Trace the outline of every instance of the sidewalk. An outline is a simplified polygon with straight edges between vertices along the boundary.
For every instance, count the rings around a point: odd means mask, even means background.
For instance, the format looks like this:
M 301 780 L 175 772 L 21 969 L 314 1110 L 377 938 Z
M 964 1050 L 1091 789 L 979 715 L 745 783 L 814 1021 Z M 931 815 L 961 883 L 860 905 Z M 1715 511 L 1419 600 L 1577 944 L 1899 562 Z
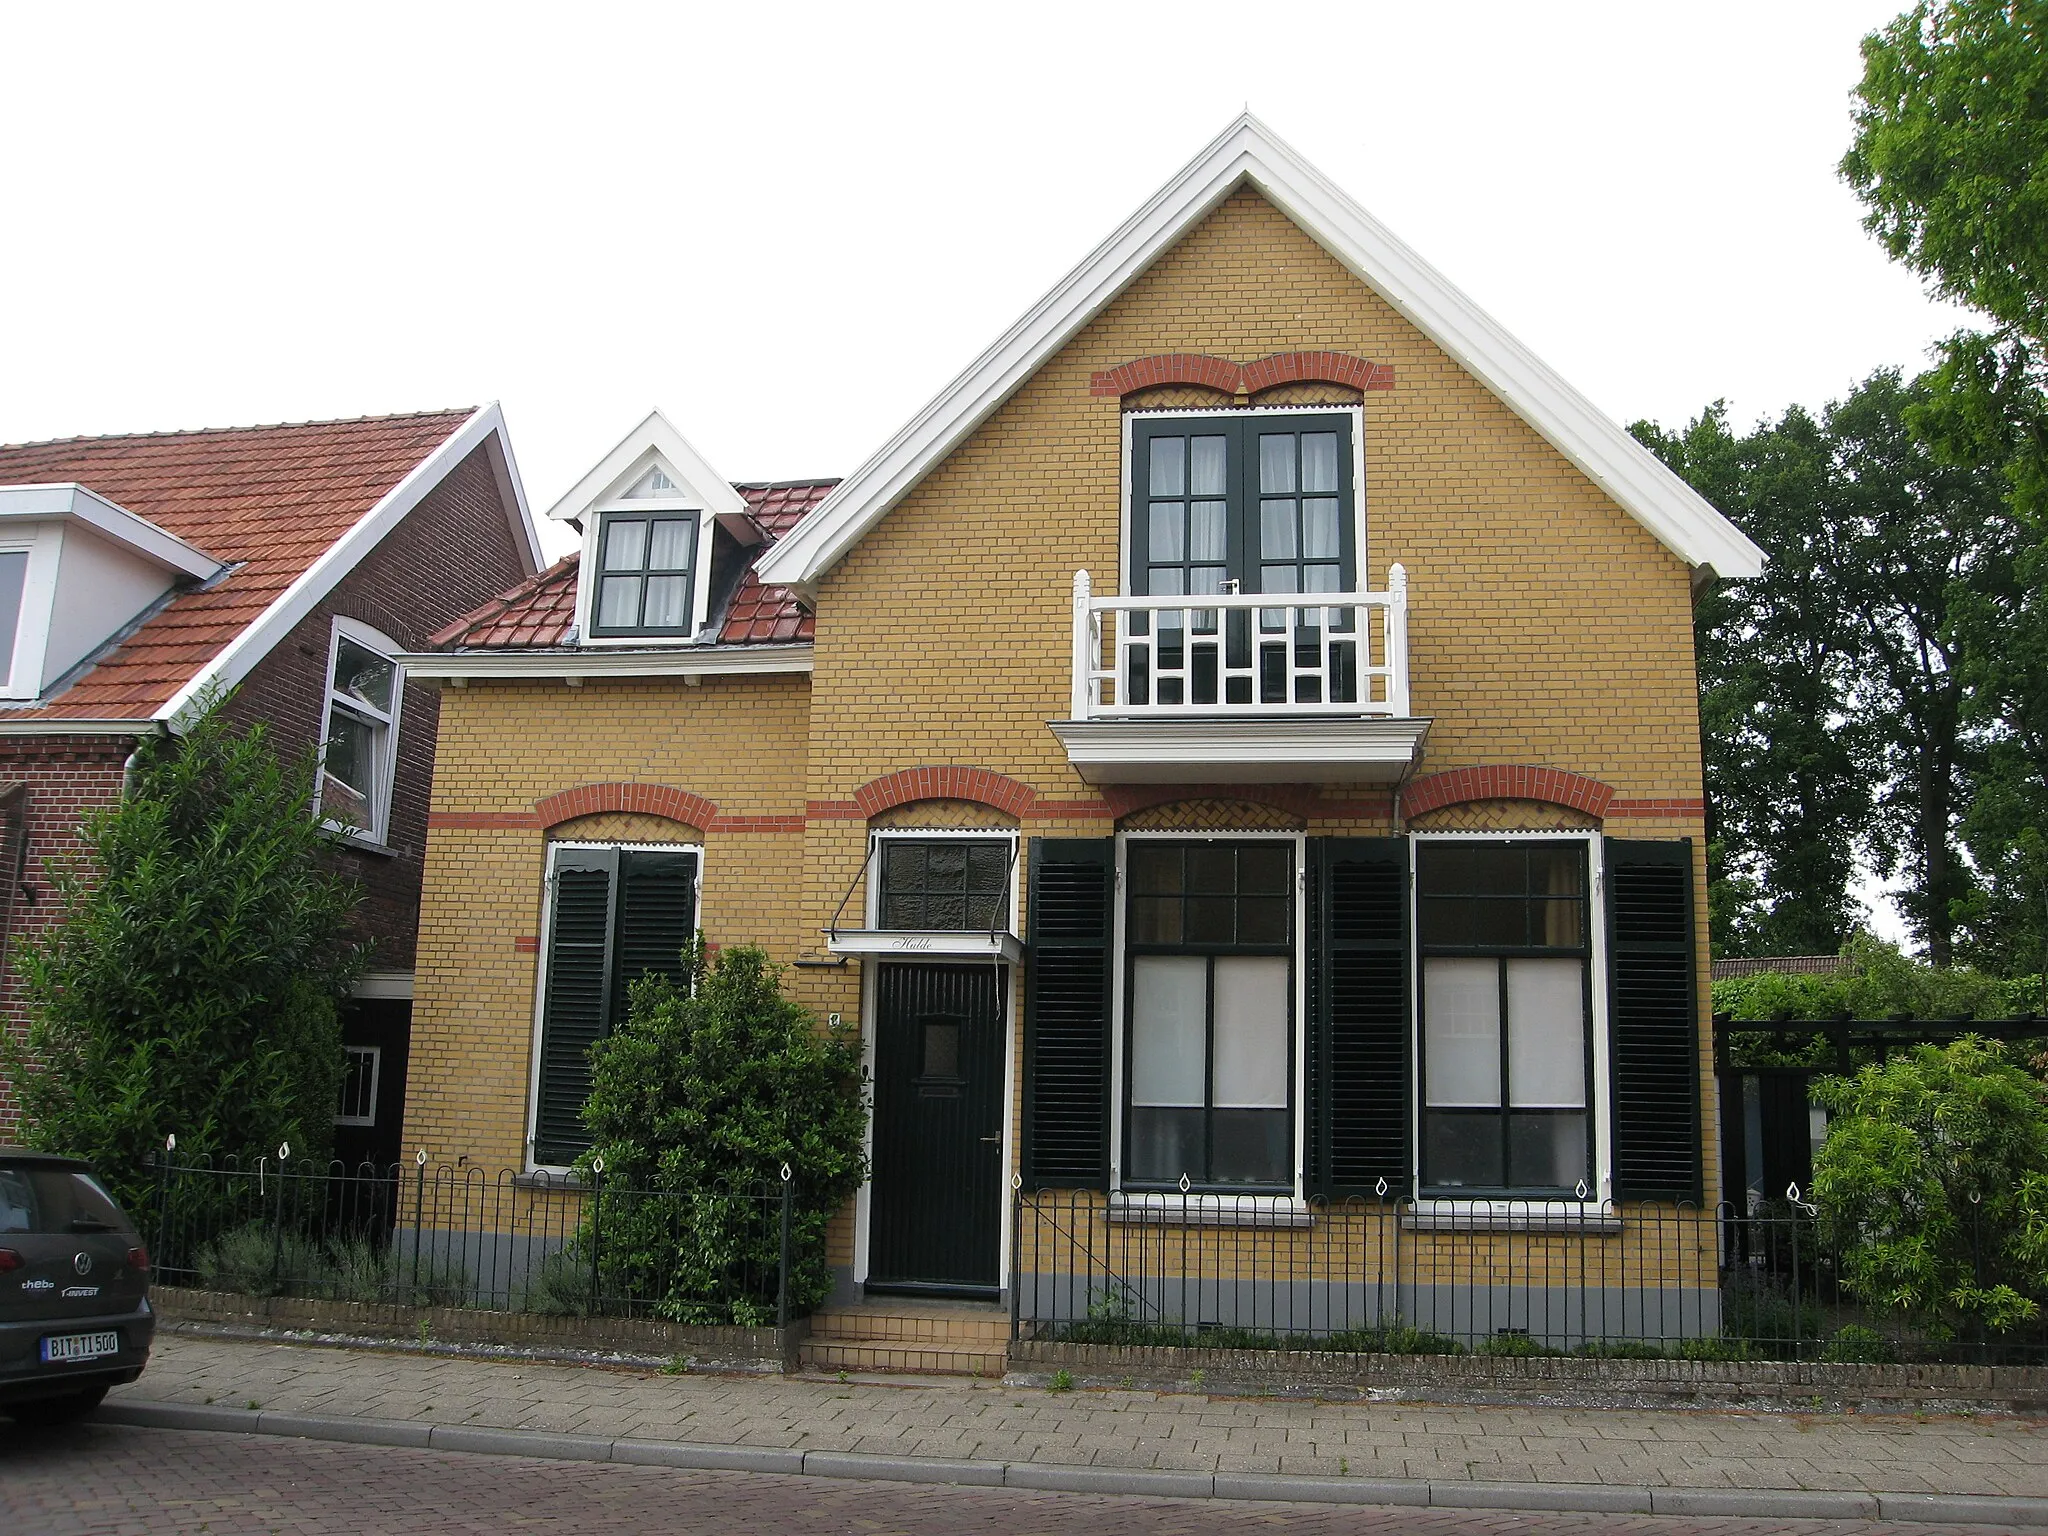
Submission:
M 758 1459 L 759 1469 L 908 1478 L 920 1467 L 860 1471 L 875 1458 L 973 1463 L 975 1468 L 924 1466 L 925 1480 L 1008 1481 L 1013 1485 L 1224 1493 L 1227 1478 L 1243 1498 L 1340 1498 L 1373 1503 L 1472 1503 L 1488 1507 L 1645 1509 L 1671 1513 L 1859 1515 L 1888 1517 L 2048 1525 L 2048 1423 L 2002 1417 L 1819 1417 L 1722 1412 L 1464 1407 L 1201 1397 L 1132 1391 L 1066 1392 L 963 1380 L 846 1382 L 818 1378 L 699 1376 L 275 1343 L 165 1331 L 144 1378 L 110 1397 L 108 1414 L 136 1421 L 253 1429 L 342 1437 L 351 1426 L 288 1424 L 281 1415 L 312 1415 L 409 1427 L 411 1442 L 442 1446 L 610 1460 L 613 1442 L 670 1442 L 786 1453 Z M 1295 1477 L 1358 1484 L 1352 1493 L 1306 1482 L 1291 1496 L 1275 1480 Z M 2029 1501 L 1965 1511 L 1970 1495 Z M 538 1431 L 532 1440 L 456 1433 L 461 1430 Z M 549 1452 L 540 1435 L 586 1437 Z M 238 1412 L 167 1414 L 149 1404 Z M 1059 1482 L 1055 1469 L 1090 1469 L 1091 1476 Z

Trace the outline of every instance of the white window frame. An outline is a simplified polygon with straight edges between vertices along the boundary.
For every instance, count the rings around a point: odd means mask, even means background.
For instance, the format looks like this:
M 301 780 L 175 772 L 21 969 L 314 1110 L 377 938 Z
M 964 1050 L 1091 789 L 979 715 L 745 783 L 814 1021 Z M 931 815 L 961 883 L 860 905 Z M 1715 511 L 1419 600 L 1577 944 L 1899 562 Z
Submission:
M 657 452 L 650 451 L 636 459 L 631 470 L 614 482 L 611 491 L 582 514 L 585 523 L 576 604 L 576 644 L 584 648 L 664 648 L 695 643 L 709 617 L 710 560 L 717 512 L 676 468 Z M 689 513 L 696 519 L 696 542 L 692 580 L 691 608 L 685 628 L 673 634 L 599 636 L 592 634 L 600 572 L 600 543 L 607 513 L 650 515 Z M 657 469 L 672 483 L 673 495 L 632 498 L 624 494 Z
M 1348 415 L 1351 419 L 1353 516 L 1356 559 L 1355 579 L 1361 592 L 1370 588 L 1367 534 L 1365 459 L 1365 421 L 1363 405 L 1241 407 L 1237 409 L 1184 407 L 1122 412 L 1120 509 L 1117 563 L 1119 593 L 1133 593 L 1130 565 L 1133 478 L 1132 431 L 1134 419 L 1241 419 L 1247 416 L 1271 417 Z
M 1306 946 L 1305 855 L 1308 833 L 1267 829 L 1120 831 L 1115 835 L 1112 1004 L 1115 1042 L 1111 1055 L 1110 1191 L 1113 1220 L 1120 1209 L 1140 1219 L 1179 1218 L 1206 1224 L 1295 1225 L 1307 1219 L 1304 1181 L 1306 1080 Z M 1122 1190 L 1127 1044 L 1127 849 L 1132 841 L 1287 842 L 1294 849 L 1293 934 L 1293 1068 L 1291 1079 L 1293 1170 L 1291 1191 L 1190 1194 Z
M 864 919 L 869 930 L 880 931 L 882 867 L 881 849 L 884 842 L 901 841 L 980 840 L 1005 842 L 1009 849 L 1010 888 L 1006 905 L 1006 926 L 998 931 L 1021 937 L 1019 910 L 1022 874 L 1018 830 L 1009 828 L 928 828 L 890 827 L 871 831 L 864 906 Z M 961 930 L 972 933 L 986 932 L 980 928 Z
M 368 1115 L 352 1115 L 337 1113 L 334 1118 L 334 1125 L 341 1126 L 370 1127 L 375 1125 L 379 1090 L 381 1085 L 381 1047 L 373 1045 L 343 1045 L 345 1058 L 366 1055 L 370 1058 L 368 1102 L 370 1107 Z
M 537 1130 L 538 1100 L 554 902 L 557 857 L 560 850 L 615 850 L 650 853 L 691 853 L 697 858 L 693 896 L 696 930 L 703 931 L 703 896 L 705 852 L 704 844 L 620 842 L 574 840 L 550 842 L 546 853 L 529 1049 L 529 1085 L 522 1158 L 525 1173 L 565 1177 L 571 1173 L 570 1165 L 537 1163 L 532 1154 Z
M 1469 1225 L 1472 1220 L 1539 1221 L 1547 1213 L 1573 1224 L 1604 1215 L 1612 1206 L 1612 1119 L 1607 972 L 1607 936 L 1603 833 L 1595 828 L 1534 831 L 1483 831 L 1410 832 L 1408 910 L 1410 993 L 1410 1194 L 1418 1217 Z M 1588 969 L 1592 1063 L 1591 1107 L 1594 1181 L 1584 1200 L 1545 1195 L 1460 1198 L 1423 1196 L 1421 1178 L 1423 1052 L 1421 1005 L 1423 979 L 1419 913 L 1419 848 L 1426 842 L 1461 842 L 1473 843 L 1577 842 L 1586 845 L 1588 862 L 1587 920 L 1590 933 Z
M 405 673 L 397 659 L 404 648 L 375 628 L 353 619 L 337 615 L 332 622 L 325 672 L 319 742 L 321 763 L 314 787 L 313 812 L 323 826 L 353 841 L 376 847 L 387 846 L 390 808 L 397 769 Z M 379 726 L 374 783 L 370 787 L 371 827 L 353 828 L 323 815 L 321 807 L 326 743 L 330 740 L 333 712 L 336 705 Z M 339 693 L 334 682 L 340 644 L 344 638 L 389 662 L 393 669 L 392 702 L 387 717 L 380 719 L 375 707 Z

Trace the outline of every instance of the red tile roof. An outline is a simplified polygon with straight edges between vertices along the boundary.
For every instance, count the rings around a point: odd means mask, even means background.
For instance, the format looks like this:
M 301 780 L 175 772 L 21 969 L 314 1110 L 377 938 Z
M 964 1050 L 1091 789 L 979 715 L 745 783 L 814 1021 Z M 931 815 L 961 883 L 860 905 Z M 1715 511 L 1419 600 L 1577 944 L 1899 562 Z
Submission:
M 338 421 L 0 445 L 0 484 L 77 482 L 234 566 L 230 574 L 209 589 L 178 595 L 49 705 L 3 713 L 6 719 L 148 719 L 346 532 L 475 412 L 458 410 Z
M 429 644 L 445 649 L 550 648 L 566 644 L 574 624 L 578 556 L 573 554 L 434 635 Z M 733 645 L 807 641 L 814 637 L 814 620 L 785 588 L 760 585 L 749 566 L 731 600 L 717 643 Z M 784 536 L 839 483 L 834 479 L 766 484 L 739 483 L 735 486 L 772 542 Z

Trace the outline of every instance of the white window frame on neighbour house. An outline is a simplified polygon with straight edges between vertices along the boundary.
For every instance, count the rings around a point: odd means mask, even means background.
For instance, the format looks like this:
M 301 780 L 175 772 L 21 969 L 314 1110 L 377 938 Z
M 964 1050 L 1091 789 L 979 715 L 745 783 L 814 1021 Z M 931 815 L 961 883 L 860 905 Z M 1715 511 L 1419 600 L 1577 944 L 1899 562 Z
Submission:
M 1308 939 L 1304 896 L 1308 835 L 1296 831 L 1203 829 L 1118 832 L 1115 838 L 1115 894 L 1112 934 L 1113 954 L 1112 1001 L 1115 1047 L 1110 1054 L 1110 1184 L 1113 1219 L 1120 1214 L 1141 1220 L 1164 1215 L 1220 1224 L 1305 1225 L 1310 1219 L 1304 1195 L 1304 1162 L 1308 1084 L 1306 1080 Z M 1125 1165 L 1131 1045 L 1132 1041 L 1128 853 L 1134 842 L 1218 843 L 1280 842 L 1291 849 L 1290 930 L 1290 1065 L 1288 1070 L 1291 1167 L 1284 1187 L 1247 1185 L 1241 1191 L 1195 1185 L 1189 1192 L 1128 1188 Z
M 1460 1226 L 1487 1219 L 1540 1222 L 1548 1215 L 1577 1224 L 1608 1211 L 1613 1188 L 1613 1137 L 1607 970 L 1607 925 L 1604 839 L 1597 829 L 1514 832 L 1410 832 L 1409 915 L 1411 1110 L 1410 1165 L 1418 1220 L 1441 1219 Z M 1421 855 L 1424 845 L 1458 844 L 1480 845 L 1571 843 L 1585 848 L 1587 877 L 1584 897 L 1588 939 L 1586 959 L 1589 1146 L 1590 1175 L 1584 1190 L 1476 1191 L 1470 1196 L 1454 1195 L 1425 1184 L 1425 1131 L 1428 1067 L 1425 1057 L 1425 948 L 1421 920 Z
M 380 1084 L 382 1047 L 374 1045 L 344 1045 L 343 1050 L 346 1063 L 339 1109 L 334 1118 L 334 1123 L 339 1126 L 370 1127 L 376 1124 Z M 364 1063 L 367 1085 L 357 1102 L 357 1106 L 352 1113 L 348 1090 L 359 1081 L 357 1065 Z
M 405 649 L 385 634 L 359 621 L 338 615 L 332 622 L 326 666 L 320 736 L 322 766 L 315 786 L 314 813 L 324 826 L 352 840 L 380 847 L 387 844 L 392 793 L 397 767 L 405 672 L 396 659 Z M 370 811 L 369 826 L 357 826 L 326 814 L 323 802 L 328 777 L 325 764 L 337 709 L 371 729 L 373 780 L 363 795 Z M 344 641 L 391 665 L 392 678 L 389 710 L 338 688 L 337 670 Z

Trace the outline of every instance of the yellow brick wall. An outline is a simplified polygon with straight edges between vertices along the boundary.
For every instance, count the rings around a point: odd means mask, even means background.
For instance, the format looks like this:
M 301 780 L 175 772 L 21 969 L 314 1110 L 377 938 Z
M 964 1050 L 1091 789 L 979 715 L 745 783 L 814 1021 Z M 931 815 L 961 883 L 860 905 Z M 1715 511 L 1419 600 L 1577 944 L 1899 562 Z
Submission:
M 1090 373 L 1158 352 L 1199 352 L 1244 363 L 1277 351 L 1336 349 L 1393 367 L 1395 388 L 1364 396 L 1365 575 L 1379 589 L 1394 560 L 1408 568 L 1413 707 L 1434 721 L 1420 773 L 1480 763 L 1545 764 L 1604 780 L 1626 799 L 1696 803 L 1702 794 L 1687 569 L 1491 394 L 1255 193 L 1239 192 L 1189 234 L 1054 357 L 820 582 L 814 677 L 619 685 L 480 685 L 445 691 L 421 937 L 407 1144 L 509 1164 L 522 1154 L 536 959 L 512 940 L 537 934 L 543 837 L 539 830 L 454 825 L 463 816 L 516 815 L 543 795 L 591 781 L 667 784 L 717 801 L 722 816 L 783 818 L 784 830 L 706 834 L 704 925 L 713 940 L 766 942 L 777 959 L 818 958 L 834 911 L 857 923 L 869 820 L 850 804 L 862 784 L 899 769 L 940 764 L 996 769 L 1064 808 L 1025 817 L 1023 837 L 1108 835 L 1115 822 L 1069 765 L 1045 722 L 1068 714 L 1071 580 L 1084 567 L 1101 593 L 1118 590 L 1122 403 L 1089 393 Z M 860 970 L 793 969 L 789 987 L 808 1007 L 859 1016 Z M 1633 837 L 1704 837 L 1699 814 L 1683 813 L 1610 819 L 1607 831 Z M 1440 825 L 1557 826 L 1550 807 L 1440 813 Z M 1153 824 L 1246 826 L 1246 810 L 1223 805 L 1150 814 Z M 1353 805 L 1307 822 L 1317 834 L 1392 830 Z M 882 814 L 875 823 L 977 824 L 951 808 Z M 1713 1085 L 1704 1037 L 1701 1060 L 1709 1169 L 1714 1165 Z M 833 1257 L 850 1258 L 851 1225 L 839 1223 Z M 1355 787 L 1325 786 L 1327 798 L 1356 801 Z M 1704 869 L 1696 894 L 1705 935 Z
M 705 850 L 700 922 L 710 943 L 759 943 L 785 962 L 797 952 L 800 917 L 793 874 L 801 860 L 808 686 L 800 675 L 740 680 L 616 683 L 481 683 L 444 690 L 425 873 L 407 1092 L 405 1147 L 426 1147 L 436 1163 L 461 1157 L 490 1168 L 523 1166 L 546 846 L 550 834 L 531 822 L 536 800 L 583 784 L 652 783 L 702 796 L 719 809 L 707 829 L 629 812 L 586 816 L 557 825 L 555 834 L 569 840 L 702 841 Z

